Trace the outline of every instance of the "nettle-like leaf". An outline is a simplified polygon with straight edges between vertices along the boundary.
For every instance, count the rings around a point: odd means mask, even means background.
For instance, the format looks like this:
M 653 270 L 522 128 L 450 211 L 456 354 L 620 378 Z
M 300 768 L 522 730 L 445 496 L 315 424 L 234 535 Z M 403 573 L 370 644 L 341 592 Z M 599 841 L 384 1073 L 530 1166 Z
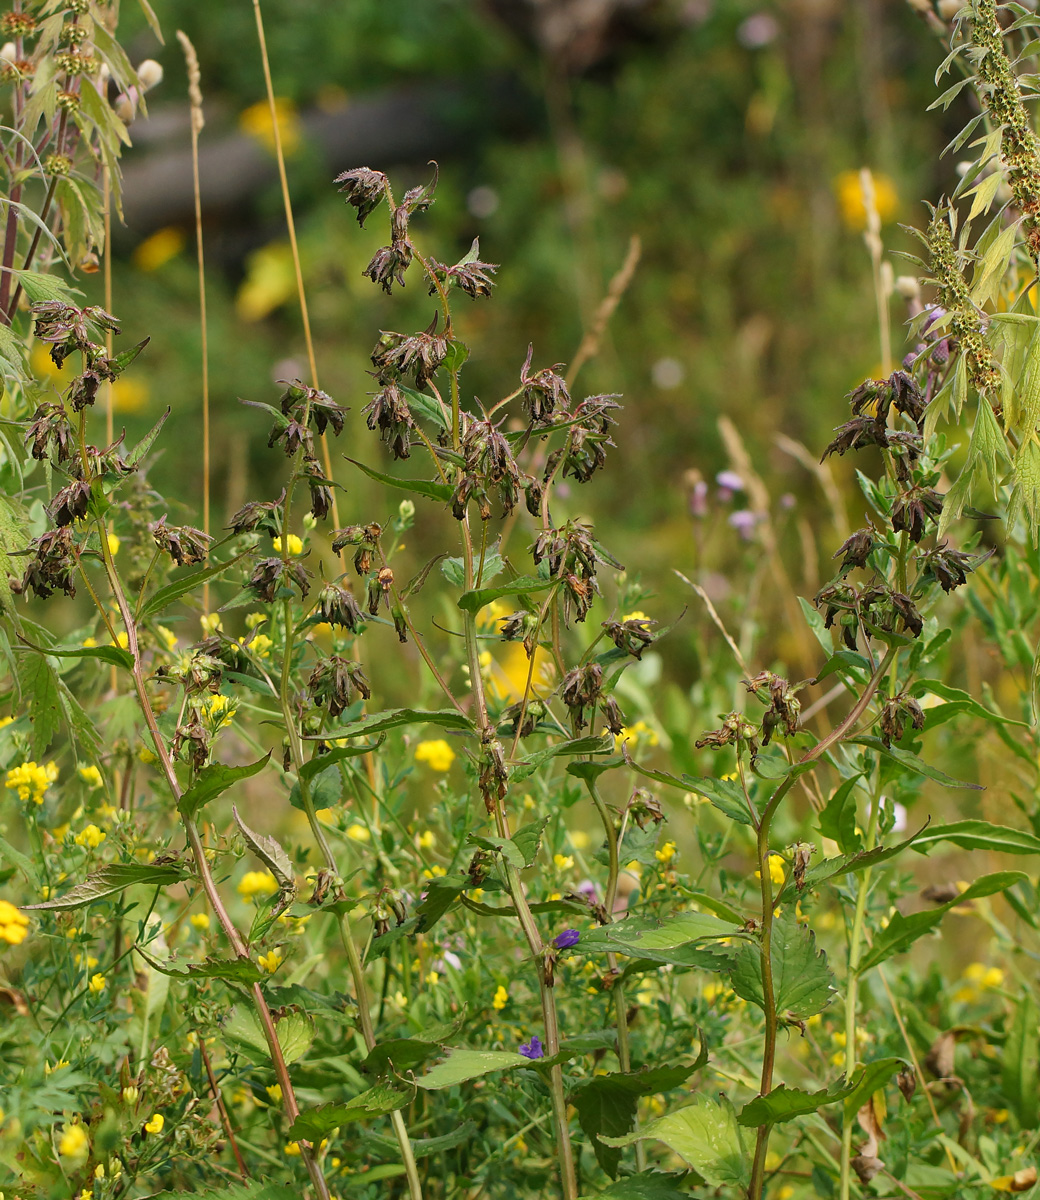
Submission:
M 252 1180 L 245 1183 L 236 1182 L 225 1184 L 213 1189 L 208 1188 L 203 1191 L 194 1190 L 190 1193 L 182 1191 L 173 1192 L 169 1191 L 153 1194 L 152 1200 L 185 1200 L 189 1195 L 195 1200 L 299 1200 L 299 1191 L 285 1185 Z
M 273 874 L 282 892 L 295 892 L 295 878 L 291 862 L 285 850 L 273 837 L 256 833 L 244 821 L 233 804 L 232 811 L 235 822 L 249 846 Z
M 717 1101 L 705 1096 L 697 1096 L 692 1104 L 649 1122 L 639 1130 L 624 1137 L 604 1139 L 608 1145 L 623 1147 L 640 1140 L 650 1139 L 663 1142 L 696 1170 L 710 1187 L 735 1186 L 745 1190 L 750 1182 L 750 1159 L 732 1106 L 724 1096 Z
M 164 976 L 187 979 L 219 978 L 228 982 L 251 985 L 261 980 L 263 975 L 258 966 L 248 958 L 223 959 L 211 956 L 200 963 L 182 963 L 177 960 L 160 961 L 148 954 L 138 947 L 137 951 L 150 966 Z
M 240 1005 L 233 1008 L 224 1027 L 224 1034 L 254 1062 L 260 1065 L 270 1065 L 270 1051 L 260 1023 L 253 1010 Z M 307 1053 L 314 1039 L 314 1023 L 310 1016 L 300 1011 L 292 1011 L 276 1021 L 276 1034 L 286 1063 L 291 1064 Z
M 647 1171 L 618 1180 L 596 1194 L 586 1194 L 580 1200 L 688 1200 L 689 1192 L 682 1187 L 685 1176 L 655 1171 Z
M 389 1114 L 408 1105 L 415 1094 L 414 1088 L 399 1087 L 387 1082 L 381 1082 L 347 1102 L 326 1104 L 301 1111 L 289 1129 L 289 1138 L 304 1139 L 317 1143 L 334 1129 L 354 1121 L 367 1120 Z
M 505 1051 L 485 1051 L 456 1049 L 442 1062 L 437 1064 L 426 1074 L 415 1079 L 416 1085 L 426 1090 L 441 1090 L 497 1071 L 532 1066 L 531 1060 L 517 1053 Z
M 822 1107 L 842 1101 L 846 1101 L 846 1111 L 851 1110 L 853 1116 L 867 1099 L 907 1065 L 902 1059 L 892 1057 L 878 1060 L 857 1068 L 850 1080 L 843 1076 L 826 1088 L 811 1093 L 782 1083 L 765 1096 L 760 1096 L 746 1104 L 737 1116 L 738 1123 L 745 1127 L 756 1127 L 767 1124 L 778 1124 L 815 1112 Z
M 771 960 L 776 1011 L 781 1020 L 802 1021 L 826 1008 L 835 996 L 834 977 L 828 966 L 825 953 L 817 948 L 814 932 L 785 913 L 773 922 L 771 942 Z M 738 995 L 764 1009 L 764 994 L 760 945 L 744 942 L 737 948 L 730 973 L 731 985 Z
M 178 810 L 185 819 L 190 820 L 207 804 L 241 780 L 256 774 L 265 767 L 271 756 L 270 752 L 266 755 L 253 763 L 237 767 L 231 767 L 218 763 L 208 764 L 199 771 L 193 784 L 183 792 L 178 802 Z
M 570 1094 L 569 1101 L 575 1106 L 581 1127 L 590 1140 L 600 1166 L 613 1178 L 617 1177 L 621 1156 L 620 1148 L 608 1140 L 621 1137 L 630 1131 L 634 1123 L 639 1098 L 680 1087 L 693 1073 L 707 1064 L 707 1045 L 702 1041 L 701 1051 L 696 1061 L 690 1064 L 597 1075 L 580 1082 Z
M 60 897 L 24 907 L 33 910 L 70 911 L 121 892 L 130 886 L 143 885 L 159 887 L 179 882 L 185 878 L 188 872 L 185 867 L 177 863 L 158 863 L 146 864 L 125 863 L 106 865 Z

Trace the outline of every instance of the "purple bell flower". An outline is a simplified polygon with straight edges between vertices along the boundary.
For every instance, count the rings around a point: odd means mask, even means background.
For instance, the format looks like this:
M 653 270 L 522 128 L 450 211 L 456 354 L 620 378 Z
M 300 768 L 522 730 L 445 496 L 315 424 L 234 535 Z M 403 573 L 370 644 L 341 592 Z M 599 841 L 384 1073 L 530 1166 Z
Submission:
M 544 1056 L 544 1050 L 542 1042 L 537 1035 L 532 1035 L 530 1041 L 519 1046 L 519 1053 L 526 1058 L 533 1060 L 539 1059 Z
M 561 950 L 567 949 L 576 945 L 580 939 L 580 932 L 573 929 L 565 929 L 554 939 L 553 944 L 556 949 Z

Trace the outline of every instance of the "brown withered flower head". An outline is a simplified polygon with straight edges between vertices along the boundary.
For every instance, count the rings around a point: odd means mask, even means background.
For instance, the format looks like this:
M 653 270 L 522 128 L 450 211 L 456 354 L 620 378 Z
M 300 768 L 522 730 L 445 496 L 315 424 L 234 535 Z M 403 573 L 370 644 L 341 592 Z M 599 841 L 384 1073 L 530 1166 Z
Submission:
M 298 379 L 293 381 L 279 380 L 287 388 L 280 401 L 280 408 L 283 415 L 291 416 L 302 422 L 313 422 L 319 434 L 324 434 L 327 427 L 331 426 L 334 434 L 338 436 L 343 431 L 346 414 L 349 410 L 338 404 L 324 391 L 307 385 Z
M 933 489 L 915 485 L 901 494 L 894 503 L 891 518 L 893 530 L 907 533 L 913 542 L 919 543 L 924 535 L 928 520 L 937 520 L 942 510 L 943 496 Z
M 351 592 L 337 584 L 327 584 L 320 592 L 317 605 L 311 620 L 315 623 L 324 623 L 349 630 L 352 633 L 357 633 L 364 624 L 364 615 L 355 598 Z
M 916 606 L 910 597 L 885 585 L 875 585 L 865 590 L 860 597 L 860 610 L 863 617 L 884 632 L 892 633 L 897 632 L 896 627 L 897 620 L 901 621 L 904 631 L 917 638 L 923 630 L 923 620 Z
M 915 731 L 924 729 L 925 716 L 917 700 L 905 693 L 889 698 L 885 702 L 880 715 L 879 724 L 882 743 L 889 748 L 893 741 L 899 742 L 903 736 L 908 720 Z
M 306 596 L 309 590 L 310 572 L 296 559 L 287 562 L 281 557 L 268 557 L 259 561 L 254 568 L 248 584 L 260 600 L 270 603 L 275 600 L 280 589 L 290 589 L 292 585 L 298 587 L 302 596 Z
M 733 745 L 746 745 L 753 755 L 757 750 L 758 727 L 750 722 L 741 713 L 733 712 L 727 716 L 719 729 L 706 733 L 694 743 L 697 749 L 708 747 L 718 749 Z
M 327 707 L 330 716 L 338 716 L 350 705 L 355 695 L 359 695 L 366 700 L 370 698 L 371 692 L 360 663 L 334 655 L 319 662 L 312 671 L 307 686 L 313 702 L 319 706 Z
M 273 536 L 278 536 L 280 529 L 281 515 L 285 499 L 285 488 L 275 501 L 265 502 L 256 501 L 247 503 L 232 516 L 229 526 L 235 534 L 239 534 L 261 530 Z
M 565 675 L 560 688 L 560 698 L 569 710 L 575 727 L 579 732 L 588 725 L 587 711 L 593 708 L 599 700 L 602 687 L 602 667 L 596 663 L 588 663 L 574 668 Z
M 814 603 L 817 608 L 824 608 L 824 628 L 831 628 L 838 618 L 843 641 L 848 649 L 857 650 L 856 635 L 859 623 L 858 618 L 859 595 L 856 589 L 846 583 L 826 585 L 814 598 Z
M 410 265 L 413 258 L 413 251 L 407 239 L 393 240 L 392 245 L 380 247 L 361 274 L 380 286 L 386 294 L 392 294 L 393 284 L 404 287 L 404 274 Z
M 802 703 L 797 698 L 798 687 L 793 688 L 788 681 L 770 671 L 763 671 L 752 679 L 743 681 L 748 693 L 753 694 L 769 706 L 762 719 L 763 745 L 768 745 L 774 733 L 778 731 L 784 736 L 793 736 L 797 731 Z
M 165 514 L 161 519 L 150 526 L 150 531 L 157 546 L 169 553 L 179 567 L 205 561 L 213 538 L 197 528 L 186 526 L 167 526 Z
M 477 481 L 478 493 L 497 490 L 502 506 L 502 515 L 506 516 L 513 511 L 521 486 L 520 473 L 508 442 L 494 423 L 486 418 L 482 420 L 467 420 L 462 438 L 465 474 Z M 482 504 L 480 508 L 482 519 L 490 517 L 490 507 Z
M 533 357 L 533 344 L 529 344 L 527 357 L 521 371 L 522 403 L 528 411 L 532 425 L 552 424 L 557 411 L 568 408 L 571 401 L 565 380 L 558 372 L 564 364 L 557 364 L 551 368 L 544 368 L 532 375 L 529 370 Z
M 839 574 L 843 576 L 854 568 L 865 566 L 874 545 L 875 535 L 874 529 L 869 527 L 855 531 L 832 556 L 836 558 L 844 553 L 845 557 L 839 567 Z
M 341 185 L 338 190 L 345 195 L 346 202 L 356 209 L 359 226 L 363 227 L 366 219 L 387 197 L 389 184 L 387 177 L 383 172 L 372 170 L 366 166 L 342 172 L 333 182 Z
M 994 548 L 983 554 L 973 554 L 949 549 L 945 541 L 925 554 L 915 556 L 921 566 L 923 577 L 939 583 L 946 594 L 965 583 L 967 575 L 975 570 L 994 553 Z
M 666 819 L 659 800 L 649 790 L 642 788 L 636 788 L 629 799 L 627 807 L 629 815 L 641 829 L 645 829 L 648 823 L 658 826 Z
M 373 394 L 373 399 L 362 411 L 367 414 L 367 427 L 374 432 L 378 428 L 382 440 L 391 451 L 395 459 L 407 459 L 410 455 L 410 432 L 415 424 L 405 396 L 395 379 L 389 379 L 380 392 Z
M 69 526 L 74 520 L 86 517 L 91 494 L 91 484 L 84 480 L 76 480 L 60 489 L 45 509 L 58 526 Z
M 606 460 L 605 447 L 616 445 L 609 436 L 609 427 L 617 422 L 607 415 L 610 410 L 620 408 L 615 395 L 598 395 L 585 399 L 574 411 L 571 418 L 577 423 L 572 427 L 571 436 L 564 450 L 563 477 L 571 475 L 580 482 L 588 482 L 596 471 L 604 465 Z M 551 476 L 551 470 L 547 462 L 546 480 Z
M 77 351 L 101 350 L 92 339 L 92 335 L 103 336 L 106 332 L 120 333 L 119 320 L 98 306 L 80 308 L 55 300 L 36 303 L 30 307 L 35 321 L 35 336 L 40 340 L 51 344 L 51 357 L 57 367 L 61 368 L 66 358 Z
M 654 639 L 652 629 L 656 622 L 651 619 L 643 617 L 631 617 L 623 621 L 611 620 L 602 623 L 602 627 L 617 648 L 633 656 L 638 660 L 645 649 L 653 643 Z
M 71 458 L 75 450 L 74 433 L 61 403 L 44 402 L 38 406 L 31 420 L 25 437 L 26 445 L 30 447 L 32 458 L 42 460 L 48 457 L 48 447 L 52 447 L 58 463 L 66 462 Z
M 436 312 L 430 324 L 423 332 L 408 336 L 390 331 L 381 331 L 380 339 L 370 357 L 376 369 L 379 382 L 384 383 L 400 375 L 412 375 L 417 389 L 422 390 L 442 364 L 447 354 L 449 339 L 447 331 L 443 334 L 437 332 L 439 318 Z
M 39 598 L 46 599 L 57 589 L 72 597 L 77 593 L 72 579 L 75 568 L 71 527 L 66 526 L 54 530 L 50 530 L 30 542 L 28 548 L 32 554 L 21 582 L 15 590 L 23 594 L 30 590 Z
M 325 475 L 321 466 L 315 458 L 309 457 L 304 459 L 303 474 L 308 486 L 310 494 L 310 513 L 318 520 L 326 519 L 331 511 L 333 499 L 331 482 Z

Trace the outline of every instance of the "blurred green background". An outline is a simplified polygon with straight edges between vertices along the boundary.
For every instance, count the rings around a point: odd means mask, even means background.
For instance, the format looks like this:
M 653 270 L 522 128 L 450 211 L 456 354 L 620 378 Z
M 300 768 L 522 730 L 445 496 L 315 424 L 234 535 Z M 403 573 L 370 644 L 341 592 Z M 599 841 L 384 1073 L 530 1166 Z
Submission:
M 624 394 L 608 468 L 585 488 L 573 487 L 565 516 L 593 514 L 602 540 L 658 594 L 653 615 L 670 621 L 691 596 L 672 568 L 697 576 L 734 620 L 750 608 L 748 578 L 759 602 L 762 666 L 771 654 L 799 657 L 788 604 L 771 613 L 771 576 L 760 569 L 773 530 L 795 590 L 810 594 L 827 575 L 840 524 L 808 468 L 845 412 L 844 394 L 880 367 L 877 319 L 857 171 L 874 171 L 887 256 L 915 245 L 898 223 L 922 223 L 923 205 L 954 186 L 955 162 L 938 154 L 967 112 L 927 113 L 943 48 L 938 30 L 903 0 L 788 0 L 605 0 L 601 3 L 452 0 L 266 0 L 264 10 L 323 387 L 353 411 L 338 449 L 388 470 L 389 456 L 363 425 L 370 352 L 380 328 L 410 332 L 428 324 L 434 305 L 415 285 L 386 298 L 360 272 L 386 236 L 381 212 L 360 231 L 331 178 L 358 164 L 387 170 L 398 190 L 428 178 L 430 157 L 441 163 L 436 205 L 412 226 L 428 252 L 450 264 L 479 236 L 482 258 L 501 265 L 494 298 L 459 304 L 458 334 L 473 346 L 464 379 L 470 394 L 491 402 L 513 390 L 530 341 L 536 367 L 569 360 L 634 234 L 643 242 L 641 262 L 595 360 L 584 369 L 576 391 Z M 133 440 L 168 403 L 174 408 L 151 482 L 195 509 L 201 495 L 199 343 L 184 63 L 173 31 L 183 28 L 199 50 L 207 118 L 202 137 L 215 457 L 214 512 L 218 520 L 248 500 L 276 495 L 284 463 L 266 447 L 267 424 L 237 399 L 275 401 L 278 378 L 307 374 L 251 3 L 157 2 L 167 44 L 161 47 L 133 5 L 124 5 L 121 30 L 134 62 L 155 56 L 166 70 L 125 157 L 128 226 L 117 233 L 113 304 L 129 339 L 152 335 L 151 346 L 117 388 L 118 419 Z M 763 506 L 746 492 L 719 496 L 714 476 L 732 466 L 716 426 L 722 414 L 734 423 L 768 492 L 771 517 L 743 537 L 729 522 L 732 511 Z M 387 499 L 346 468 L 343 521 L 385 520 Z M 698 673 L 698 637 L 672 637 L 665 667 L 685 689 Z M 413 569 L 439 549 L 450 530 L 421 508 Z M 705 517 L 690 515 L 696 471 L 709 485 Z M 331 144 L 361 136 L 365 162 L 343 160 Z M 775 444 L 779 433 L 808 447 L 802 464 Z M 905 351 L 899 298 L 892 307 L 896 359 Z M 847 492 L 853 526 L 863 505 Z

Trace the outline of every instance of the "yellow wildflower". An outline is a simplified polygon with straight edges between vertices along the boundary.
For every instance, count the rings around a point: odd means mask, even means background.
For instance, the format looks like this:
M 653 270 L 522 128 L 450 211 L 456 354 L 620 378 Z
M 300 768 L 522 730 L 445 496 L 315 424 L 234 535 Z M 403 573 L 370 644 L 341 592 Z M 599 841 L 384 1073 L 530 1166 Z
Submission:
M 88 983 L 88 990 L 93 994 L 97 995 L 101 993 L 107 985 L 107 979 L 103 974 L 97 973 L 92 976 Z
M 111 645 L 116 646 L 121 649 L 125 650 L 129 650 L 129 640 L 128 633 L 124 630 L 117 632 L 115 640 L 108 643 Z
M 284 1148 L 284 1153 L 288 1156 L 294 1157 L 301 1155 L 301 1149 L 299 1143 L 295 1141 L 287 1143 Z
M 358 823 L 354 823 L 347 828 L 346 835 L 351 839 L 363 843 L 369 841 L 371 836 L 370 832 L 366 826 Z
M 283 961 L 283 957 L 279 948 L 273 948 L 268 954 L 258 956 L 258 963 L 262 971 L 269 974 L 275 973 Z
M 64 1127 L 58 1142 L 58 1152 L 61 1157 L 72 1160 L 85 1160 L 89 1152 L 89 1137 L 82 1124 L 76 1123 Z
M 635 610 L 622 616 L 621 621 L 626 622 L 636 620 L 647 620 L 651 619 L 642 610 Z
M 589 847 L 591 840 L 589 834 L 583 830 L 575 830 L 568 833 L 568 837 L 571 844 L 575 849 L 581 851 Z
M 144 1125 L 145 1132 L 152 1134 L 158 1134 L 162 1132 L 165 1123 L 163 1114 L 155 1113 Z
M 189 918 L 190 925 L 195 929 L 204 932 L 208 930 L 210 926 L 210 918 L 208 914 L 204 913 L 194 913 Z
M 6 716 L 0 719 L 0 729 L 4 728 L 9 725 L 13 723 L 14 717 L 10 716 Z
M 273 639 L 262 633 L 254 634 L 251 640 L 246 648 L 261 658 L 268 658 L 274 644 Z M 239 640 L 243 645 L 245 641 L 244 638 Z
M 431 986 L 435 986 L 439 983 L 440 975 L 436 970 L 430 970 L 425 977 L 425 982 Z
M 775 852 L 770 852 L 769 861 L 768 859 L 770 879 L 774 885 L 779 886 L 783 884 L 785 877 L 785 870 L 783 857 Z M 761 871 L 755 871 L 755 878 L 761 879 Z
M 108 533 L 106 537 L 108 548 L 110 553 L 113 558 L 117 555 L 121 544 L 121 539 L 113 533 Z
M 275 121 L 283 152 L 287 156 L 292 155 L 299 146 L 301 137 L 300 121 L 294 102 L 289 96 L 275 96 L 274 101 L 275 116 L 272 122 L 271 106 L 266 99 L 249 106 L 240 113 L 238 122 L 241 130 L 258 141 L 271 153 L 275 153 Z
M 159 624 L 156 628 L 156 632 L 160 640 L 168 652 L 172 651 L 176 648 L 177 642 L 176 634 L 168 628 Z
M 223 629 L 222 618 L 219 613 L 211 613 L 200 616 L 200 625 L 205 634 L 211 634 Z
M 168 226 L 160 229 L 138 244 L 132 254 L 133 265 L 143 272 L 154 272 L 178 255 L 186 244 L 186 234 L 182 228 L 175 226 Z
M 77 771 L 80 777 L 92 790 L 103 786 L 103 778 L 97 765 L 87 765 L 85 766 L 78 766 Z
M 280 1085 L 276 1083 L 275 1084 L 266 1086 L 265 1090 L 273 1103 L 280 1104 L 282 1100 L 283 1093 Z
M 13 945 L 19 944 L 27 937 L 29 920 L 16 906 L 5 900 L 0 900 L 0 941 Z
M 455 758 L 455 753 L 444 739 L 422 741 L 416 747 L 414 757 L 417 762 L 426 764 L 434 771 L 447 772 Z
M 494 995 L 492 1002 L 492 1007 L 497 1011 L 501 1011 L 505 1007 L 509 1000 L 509 995 L 507 989 L 503 986 L 499 985 Z
M 618 749 L 625 741 L 631 741 L 635 746 L 643 742 L 648 746 L 657 746 L 659 742 L 659 737 L 656 731 L 649 726 L 645 721 L 641 720 L 630 726 L 623 727 L 620 733 L 615 735 L 615 745 Z
M 235 713 L 235 707 L 230 698 L 222 694 L 218 693 L 210 696 L 206 702 L 206 717 L 215 732 L 231 724 Z
M 130 1085 L 122 1089 L 121 1097 L 124 1103 L 130 1106 L 136 1105 L 139 1095 L 139 1090 L 135 1085 Z
M 834 189 L 843 221 L 850 230 L 863 230 L 866 226 L 866 212 L 859 170 L 848 170 L 839 174 L 834 181 Z M 874 201 L 881 223 L 886 223 L 894 218 L 899 206 L 898 195 L 891 179 L 884 174 L 873 174 Z
M 442 866 L 438 864 L 435 864 L 430 868 L 423 870 L 423 876 L 428 879 L 434 878 L 443 877 L 447 874 L 446 869 Z
M 58 769 L 52 761 L 41 767 L 34 761 L 29 761 L 7 771 L 5 785 L 8 789 L 17 790 L 19 798 L 24 804 L 31 800 L 38 805 L 42 804 L 47 790 L 58 777 Z
M 252 630 L 264 623 L 267 619 L 266 613 L 258 612 L 251 612 L 245 618 L 245 624 L 247 629 Z
M 90 823 L 80 833 L 75 836 L 75 843 L 80 846 L 96 849 L 105 839 L 107 835 L 94 824 Z
M 676 852 L 676 843 L 670 840 L 665 842 L 661 848 L 655 851 L 655 857 L 657 861 L 665 865 L 670 863 L 674 857 Z
M 302 554 L 304 548 L 303 543 L 300 537 L 291 533 L 288 536 L 288 554 L 291 556 L 298 556 Z M 278 536 L 273 539 L 273 548 L 276 554 L 281 554 L 283 544 L 281 536 Z
M 278 890 L 278 884 L 273 874 L 269 871 L 249 871 L 243 877 L 237 886 L 238 894 L 246 899 L 252 898 L 258 895 L 270 895 Z
M 433 848 L 436 840 L 435 835 L 432 830 L 427 830 L 419 834 L 417 840 L 417 844 L 420 849 L 427 850 Z
M 573 856 L 556 853 L 553 858 L 554 863 L 557 868 L 562 871 L 570 870 L 574 865 L 574 860 Z

